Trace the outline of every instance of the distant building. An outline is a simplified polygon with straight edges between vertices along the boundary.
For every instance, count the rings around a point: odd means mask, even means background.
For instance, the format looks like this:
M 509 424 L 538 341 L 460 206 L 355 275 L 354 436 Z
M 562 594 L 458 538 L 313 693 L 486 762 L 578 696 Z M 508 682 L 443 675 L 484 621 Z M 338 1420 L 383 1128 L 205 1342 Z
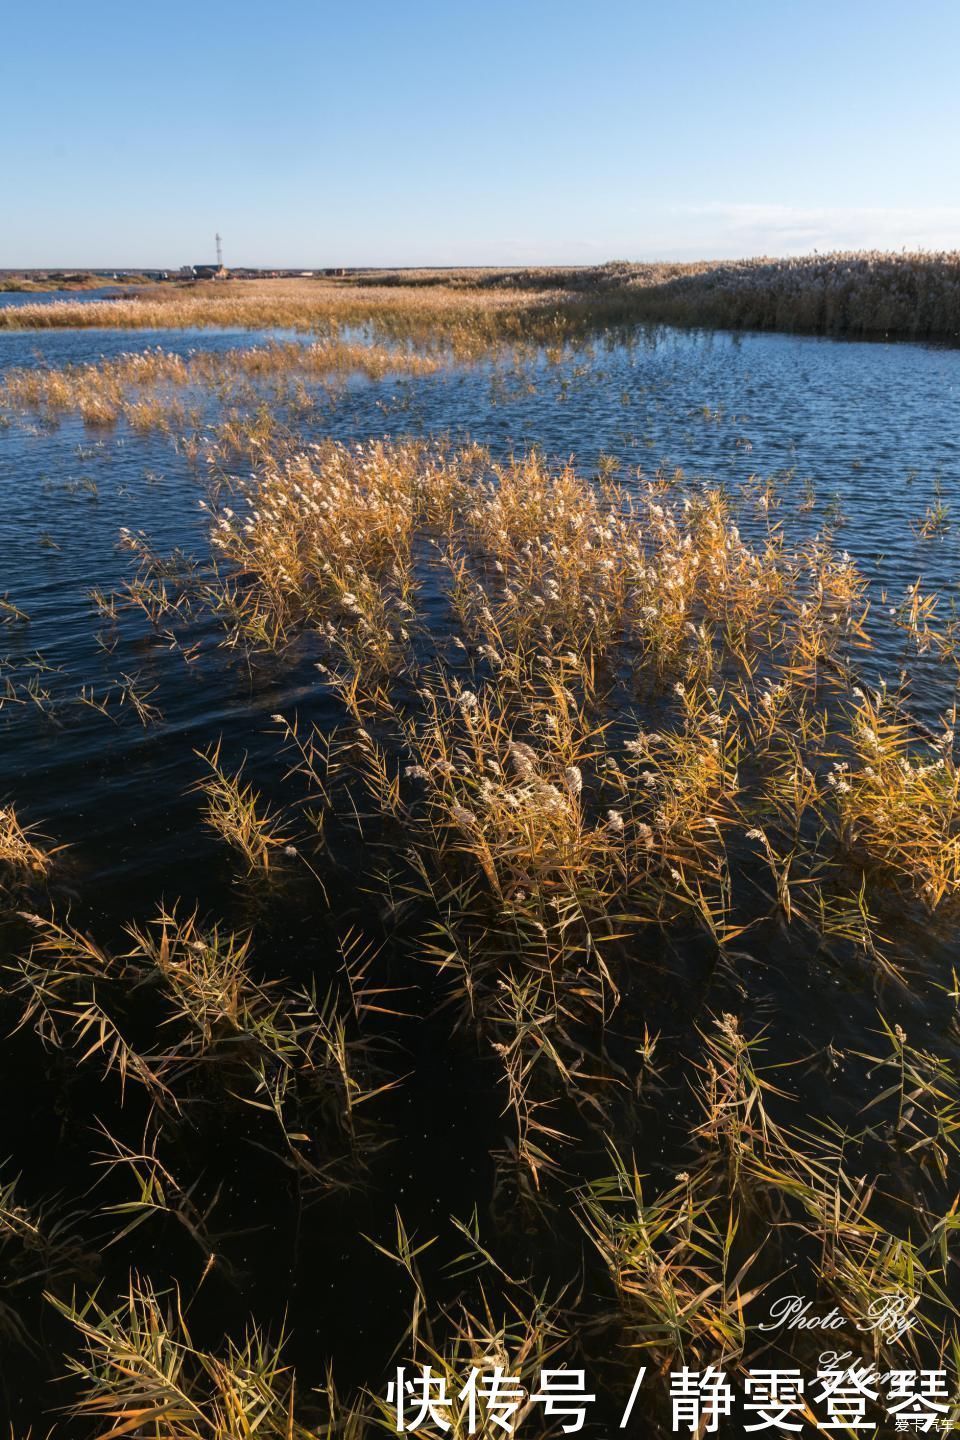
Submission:
M 180 279 L 213 280 L 227 279 L 229 273 L 223 265 L 211 264 L 197 264 L 199 265 L 185 266 L 181 267 L 179 274 Z

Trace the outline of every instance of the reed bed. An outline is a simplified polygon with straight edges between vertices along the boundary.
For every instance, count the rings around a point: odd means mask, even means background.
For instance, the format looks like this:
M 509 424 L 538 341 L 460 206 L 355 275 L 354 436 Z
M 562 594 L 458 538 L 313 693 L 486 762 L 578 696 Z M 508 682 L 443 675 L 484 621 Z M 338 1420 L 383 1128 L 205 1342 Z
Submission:
M 356 730 L 333 753 L 277 716 L 298 768 L 325 797 L 324 810 L 352 807 L 376 852 L 378 827 L 406 900 L 436 917 L 427 952 L 498 1059 L 516 1133 L 506 1152 L 536 1191 L 565 1140 L 548 1115 L 551 1089 L 578 1094 L 586 1034 L 619 1005 L 630 954 L 648 926 L 702 934 L 722 952 L 774 916 L 829 951 L 839 945 L 872 966 L 889 964 L 868 895 L 897 885 L 903 900 L 935 910 L 957 892 L 955 786 L 950 731 L 922 742 L 877 693 L 868 698 L 849 680 L 848 651 L 867 646 L 865 578 L 822 538 L 792 551 L 776 531 L 759 547 L 746 544 L 720 491 L 666 503 L 656 482 L 637 493 L 548 469 L 536 455 L 498 468 L 481 451 L 380 444 L 365 447 L 321 446 L 264 466 L 212 513 L 211 539 L 219 574 L 193 589 L 190 601 L 221 620 L 231 646 L 282 651 L 309 636 L 325 678 Z M 418 609 L 419 592 L 445 586 L 451 629 L 438 635 Z M 640 692 L 662 715 L 656 731 L 634 719 Z
M 149 287 L 130 299 L 0 307 L 0 326 L 13 329 L 100 328 L 286 327 L 305 330 L 369 323 L 392 335 L 441 335 L 467 352 L 499 339 L 560 339 L 589 325 L 642 322 L 731 328 L 800 330 L 832 334 L 954 339 L 960 334 L 960 255 L 957 251 L 923 252 L 840 252 L 784 259 L 761 257 L 728 262 L 650 263 L 615 262 L 600 267 L 441 271 L 387 271 L 336 279 L 232 281 Z
M 440 359 L 399 348 L 331 340 L 310 343 L 274 342 L 220 352 L 194 351 L 184 356 L 158 347 L 89 363 L 50 369 L 43 366 L 8 369 L 0 386 L 0 412 L 40 414 L 48 422 L 66 414 L 76 414 L 91 428 L 113 426 L 122 418 L 136 431 L 158 428 L 179 433 L 188 420 L 177 391 L 217 391 L 222 399 L 242 382 L 279 381 L 283 379 L 330 379 L 358 373 L 375 380 L 389 374 L 425 375 L 439 369 Z
M 640 1360 L 661 1380 L 677 1366 L 817 1363 L 820 1334 L 765 1338 L 756 1327 L 784 1283 L 843 1316 L 855 1358 L 884 1372 L 916 1366 L 950 1371 L 948 1418 L 957 1418 L 956 1190 L 960 1097 L 955 1064 L 924 1034 L 891 923 L 945 934 L 960 896 L 960 818 L 953 714 L 921 726 L 898 692 L 862 677 L 874 645 L 868 579 L 828 527 L 794 538 L 780 511 L 786 480 L 751 476 L 737 493 L 669 471 L 587 474 L 530 452 L 499 463 L 483 447 L 417 439 L 309 443 L 265 408 L 229 417 L 204 447 L 206 553 L 165 555 L 140 531 L 119 536 L 131 569 L 124 589 L 89 593 L 94 621 L 194 665 L 216 644 L 242 680 L 257 757 L 216 734 L 184 743 L 197 851 L 231 863 L 225 912 L 169 901 L 111 928 L 99 914 L 76 916 L 51 851 L 10 804 L 0 811 L 0 892 L 12 941 L 0 988 L 12 1048 L 29 1057 L 78 1137 L 83 1185 L 60 1202 L 0 1180 L 0 1336 L 20 1355 L 39 1326 L 54 1326 L 63 1434 L 162 1440 L 396 1434 L 396 1413 L 379 1378 L 428 1363 L 452 1393 L 451 1433 L 497 1433 L 490 1409 L 459 1389 L 472 1366 L 499 1366 L 519 1384 L 515 1416 L 535 1433 L 556 1434 L 531 1398 L 545 1366 L 603 1362 L 603 1381 L 628 1390 Z M 127 415 L 131 392 L 220 384 L 312 365 L 323 374 L 356 368 L 362 357 L 337 341 L 183 357 L 155 351 L 61 372 L 13 372 L 9 403 L 54 413 L 103 404 Z M 418 1065 L 455 1055 L 484 1099 L 485 1208 L 409 1225 L 411 1051 Z M 299 1346 L 295 1323 L 316 1314 L 317 1239 L 341 1206 L 410 1313 L 370 1356 L 376 1373 L 347 1388 Z M 844 1022 L 825 1019 L 813 1054 L 782 1020 L 775 1039 L 763 1032 L 772 976 L 868 1013 L 869 1043 L 849 1046 Z M 956 634 L 918 583 L 887 616 L 908 651 L 956 661 Z M 163 724 L 164 690 L 133 667 L 112 699 L 84 698 L 101 715 L 127 705 L 147 732 Z M 435 332 L 446 344 L 463 318 L 459 287 L 426 282 L 399 306 L 443 310 Z M 303 700 L 266 717 L 256 680 L 295 670 Z M 275 1292 L 248 1277 L 265 1229 L 280 1235 Z M 330 287 L 344 318 L 362 290 L 387 318 L 398 287 Z M 900 1335 L 856 1324 L 895 1296 L 912 1322 Z M 433 368 L 437 357 L 373 348 L 369 366 Z M 650 1383 L 636 1415 L 655 1432 L 666 1424 L 662 1393 Z M 517 297 L 487 275 L 498 321 L 509 329 Z M 212 305 L 203 293 L 135 305 Z M 6 699 L 28 703 L 20 670 Z M 957 977 L 937 997 L 957 1011 Z M 219 314 L 241 302 L 218 288 Z M 462 1162 L 432 1154 L 436 1174 Z
M 801 330 L 815 333 L 956 339 L 960 331 L 960 252 L 955 251 L 842 251 L 787 258 L 767 257 L 685 263 L 650 263 L 612 262 L 601 266 L 576 268 L 546 267 L 514 270 L 410 271 L 376 272 L 355 282 L 377 287 L 434 288 L 532 296 L 539 292 L 566 305 L 571 325 L 590 315 L 608 323 L 645 321 L 658 323 L 744 329 Z
M 731 890 L 727 837 L 760 855 L 786 916 L 812 918 L 812 900 L 826 902 L 817 867 L 829 852 L 901 886 L 933 909 L 957 891 L 955 785 L 950 729 L 924 743 L 879 691 L 869 698 L 849 680 L 849 652 L 867 647 L 865 580 L 849 558 L 820 539 L 792 551 L 775 530 L 761 547 L 746 545 L 719 490 L 670 505 L 654 484 L 639 495 L 548 470 L 536 456 L 497 468 L 477 449 L 451 454 L 420 445 L 324 446 L 270 462 L 213 511 L 211 546 L 219 558 L 217 577 L 195 587 L 190 600 L 221 620 L 231 645 L 282 650 L 307 632 L 323 657 L 322 670 L 361 730 L 371 716 L 393 725 L 395 739 L 373 742 L 362 767 L 383 813 L 405 819 L 427 814 L 435 855 L 472 855 L 498 906 L 519 893 L 532 908 L 530 924 L 544 925 L 540 884 L 519 861 L 518 835 L 556 855 L 563 875 L 603 877 L 616 913 L 636 889 L 662 916 L 698 915 L 717 939 L 742 929 Z M 645 732 L 630 726 L 636 690 L 652 680 L 663 696 L 665 727 Z M 430 632 L 417 605 L 423 586 L 446 588 L 453 628 L 447 637 Z M 421 717 L 400 718 L 398 696 L 414 687 Z M 143 553 L 146 572 L 156 575 L 156 557 Z
M 498 295 L 447 290 L 429 292 L 330 284 L 318 280 L 304 281 L 266 280 L 152 289 L 132 299 L 103 302 L 55 302 L 48 304 L 0 307 L 0 328 L 23 330 L 61 328 L 155 329 L 234 328 L 257 330 L 276 328 L 322 333 L 348 326 L 374 325 L 384 337 L 433 339 L 469 352 L 486 349 L 491 342 L 507 337 L 522 338 L 524 315 L 534 301 L 506 293 Z
M 602 276 L 596 308 L 613 321 L 619 318 L 687 326 L 798 331 L 855 336 L 956 339 L 960 333 L 960 251 L 898 253 L 872 252 L 836 252 L 788 259 L 766 258 L 692 265 L 673 275 L 633 266 L 612 267 Z

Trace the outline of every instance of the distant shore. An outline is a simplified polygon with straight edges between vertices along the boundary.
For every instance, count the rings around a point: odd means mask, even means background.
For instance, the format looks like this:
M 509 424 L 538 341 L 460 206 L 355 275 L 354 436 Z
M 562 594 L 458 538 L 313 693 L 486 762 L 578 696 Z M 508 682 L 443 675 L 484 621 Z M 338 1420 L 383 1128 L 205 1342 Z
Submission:
M 0 327 L 21 329 L 104 326 L 112 328 L 261 327 L 280 326 L 308 331 L 346 324 L 369 323 L 394 336 L 455 335 L 462 344 L 524 338 L 545 344 L 608 326 L 651 324 L 738 330 L 771 330 L 855 338 L 960 341 L 960 251 L 911 253 L 861 252 L 732 261 L 637 263 L 623 261 L 589 267 L 314 270 L 298 272 L 223 271 L 217 278 L 173 276 L 158 282 L 147 276 L 104 277 L 54 273 L 35 279 L 0 278 L 0 288 L 86 289 L 112 285 L 137 292 L 122 301 L 0 306 Z
M 88 274 L 55 275 L 35 278 L 28 274 L 0 274 L 0 293 L 44 293 L 62 291 L 83 291 L 117 286 L 125 289 L 132 286 L 146 285 L 152 283 L 148 277 L 141 275 L 116 280 L 107 276 Z

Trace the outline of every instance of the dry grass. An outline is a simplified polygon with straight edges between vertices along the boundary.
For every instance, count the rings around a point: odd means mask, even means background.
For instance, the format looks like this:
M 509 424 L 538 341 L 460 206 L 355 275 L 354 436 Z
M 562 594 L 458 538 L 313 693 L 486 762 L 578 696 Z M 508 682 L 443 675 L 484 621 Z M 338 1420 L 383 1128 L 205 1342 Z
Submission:
M 268 280 L 201 284 L 184 289 L 156 287 L 134 298 L 105 302 L 55 302 L 47 304 L 0 307 L 0 327 L 16 329 L 95 327 L 129 330 L 227 327 L 256 330 L 275 328 L 324 333 L 343 326 L 374 324 L 382 334 L 400 338 L 416 336 L 461 344 L 467 352 L 505 335 L 521 336 L 523 316 L 533 301 L 510 294 L 471 293 L 452 289 L 429 291 L 354 286 L 316 280 Z
M 204 796 L 204 822 L 240 854 L 249 872 L 270 871 L 271 855 L 288 845 L 288 839 L 268 811 L 262 806 L 256 790 L 242 780 L 242 768 L 233 775 L 221 764 L 219 744 L 203 757 L 212 774 L 198 783 L 197 788 Z
M 207 326 L 286 327 L 306 330 L 371 322 L 385 333 L 443 337 L 467 350 L 498 338 L 556 340 L 586 325 L 646 322 L 869 335 L 955 338 L 960 332 L 959 252 L 840 252 L 787 259 L 760 258 L 717 262 L 632 264 L 623 262 L 593 268 L 378 272 L 339 279 L 229 281 L 147 288 L 134 298 L 107 302 L 66 302 L 0 308 L 0 327 L 23 329 L 96 326 L 121 329 Z
M 362 946 L 346 942 L 342 951 L 342 979 L 321 994 L 314 985 L 295 990 L 252 974 L 250 937 L 199 925 L 197 918 L 162 910 L 151 927 L 129 926 L 132 950 L 117 956 L 69 925 L 26 914 L 36 936 L 30 952 L 7 967 L 20 1013 L 18 1029 L 31 1027 L 49 1050 L 75 1054 L 77 1064 L 92 1064 L 117 1082 L 122 1103 L 130 1083 L 140 1087 L 156 1113 L 169 1118 L 181 1114 L 185 1097 L 196 1105 L 245 1106 L 271 1117 L 277 1140 L 263 1138 L 261 1146 L 277 1156 L 305 1188 L 329 1189 L 349 1182 L 349 1172 L 376 1148 L 358 1114 L 361 1106 L 391 1086 L 376 1079 L 380 1072 L 358 1022 L 368 1009 L 366 971 L 369 959 Z M 156 997 L 149 1045 L 139 1040 L 138 997 L 147 986 Z
M 123 418 L 135 431 L 162 429 L 169 433 L 186 429 L 190 416 L 178 391 L 215 391 L 224 405 L 250 399 L 249 382 L 271 382 L 275 391 L 281 381 L 331 380 L 355 373 L 376 379 L 388 374 L 428 374 L 439 368 L 439 359 L 400 348 L 333 339 L 309 343 L 275 342 L 218 352 L 194 351 L 185 356 L 158 348 L 61 368 L 40 366 L 7 369 L 0 387 L 0 413 L 40 413 L 48 422 L 74 412 L 91 428 L 111 427 Z
M 107 1311 L 93 1298 L 82 1306 L 53 1302 L 79 1333 L 86 1354 L 71 1360 L 71 1372 L 84 1386 L 84 1396 L 71 1411 L 77 1419 L 95 1425 L 101 1435 L 149 1435 L 152 1440 L 229 1440 L 256 1435 L 271 1440 L 309 1440 L 309 1433 L 293 1421 L 293 1376 L 282 1360 L 283 1339 L 272 1345 L 252 1326 L 240 1344 L 232 1344 L 219 1356 L 194 1346 L 179 1295 L 158 1296 L 148 1281 L 131 1276 L 128 1294 L 120 1308 Z
M 756 1341 L 746 1318 L 752 1302 L 767 1288 L 783 1255 L 801 1247 L 812 1264 L 822 1296 L 856 1324 L 876 1311 L 886 1297 L 901 1295 L 914 1327 L 904 1342 L 915 1356 L 923 1343 L 942 1343 L 958 1313 L 951 1297 L 950 1260 L 939 1250 L 940 1219 L 918 1210 L 910 1218 L 910 1235 L 892 1234 L 878 1217 L 883 1205 L 877 1186 L 848 1172 L 843 1137 L 787 1129 L 773 1120 L 767 1106 L 786 1097 L 759 1074 L 754 1056 L 759 1042 L 746 1040 L 735 1017 L 725 1016 L 705 1038 L 706 1058 L 700 1095 L 703 1122 L 692 1134 L 696 1152 L 690 1170 L 668 1191 L 648 1197 L 637 1171 L 619 1160 L 615 1174 L 584 1192 L 585 1223 L 610 1270 L 631 1336 L 660 1364 L 701 1363 L 735 1364 Z M 858 1341 L 876 1365 L 893 1363 L 900 1341 L 879 1329 L 859 1332 Z
M 52 861 L 53 852 L 40 846 L 37 842 L 38 836 L 33 827 L 25 827 L 19 822 L 14 806 L 0 806 L 0 891 L 16 889 L 33 879 L 42 878 L 48 874 Z
M 852 762 L 841 762 L 827 778 L 835 796 L 840 834 L 848 846 L 860 850 L 915 887 L 931 909 L 960 890 L 960 779 L 952 759 L 952 731 L 946 731 L 936 744 L 919 745 L 909 724 L 885 707 L 881 696 L 869 697 L 862 692 L 851 719 Z
M 889 965 L 869 897 L 890 880 L 934 909 L 955 893 L 954 778 L 942 751 L 923 763 L 906 723 L 885 728 L 847 676 L 850 647 L 867 647 L 865 580 L 849 557 L 820 539 L 792 550 L 779 529 L 752 546 L 739 533 L 733 500 L 715 490 L 669 499 L 656 479 L 634 492 L 548 469 L 536 455 L 497 467 L 480 451 L 378 443 L 351 449 L 330 445 L 263 461 L 253 481 L 214 512 L 210 534 L 221 568 L 192 598 L 220 618 L 233 645 L 281 650 L 307 635 L 324 646 L 323 674 L 356 728 L 334 749 L 282 722 L 323 813 L 350 812 L 394 865 L 403 854 L 402 895 L 434 920 L 427 953 L 497 1058 L 514 1133 L 503 1156 L 536 1191 L 568 1139 L 553 1114 L 556 1090 L 590 1109 L 613 1080 L 585 1046 L 584 1033 L 618 1009 L 629 955 L 646 927 L 703 935 L 722 952 L 771 916 L 830 951 L 842 946 L 870 964 Z M 420 590 L 441 588 L 449 606 L 451 633 L 432 629 L 420 607 Z M 638 726 L 632 696 L 642 684 L 660 711 L 656 730 Z

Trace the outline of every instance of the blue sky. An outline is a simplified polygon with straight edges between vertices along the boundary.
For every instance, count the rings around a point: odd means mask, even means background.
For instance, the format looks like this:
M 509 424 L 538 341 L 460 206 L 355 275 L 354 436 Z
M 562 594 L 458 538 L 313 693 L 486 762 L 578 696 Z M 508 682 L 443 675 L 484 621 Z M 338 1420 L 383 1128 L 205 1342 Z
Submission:
M 214 231 L 222 231 L 227 264 L 280 265 L 538 263 L 802 253 L 831 247 L 960 247 L 960 7 L 955 0 L 764 0 L 673 0 L 656 6 L 636 0 L 490 0 L 358 0 L 235 4 L 96 0 L 51 5 L 13 0 L 0 30 L 0 133 L 4 138 L 0 265 L 175 265 L 212 259 Z

